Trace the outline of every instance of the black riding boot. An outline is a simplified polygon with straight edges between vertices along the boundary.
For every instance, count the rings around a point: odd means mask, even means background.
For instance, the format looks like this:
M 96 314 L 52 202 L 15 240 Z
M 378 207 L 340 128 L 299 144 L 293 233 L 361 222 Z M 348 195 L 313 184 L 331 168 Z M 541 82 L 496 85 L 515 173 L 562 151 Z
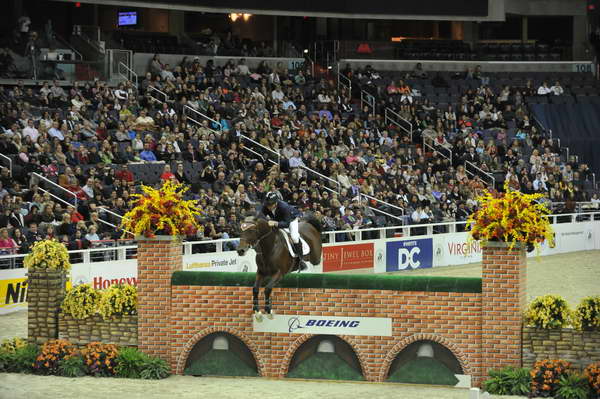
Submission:
M 295 253 L 297 256 L 297 265 L 296 270 L 301 271 L 303 271 L 307 269 L 307 267 L 305 263 L 302 258 L 303 254 L 302 253 L 302 244 L 300 241 L 298 244 L 294 243 L 293 245 L 293 249 Z

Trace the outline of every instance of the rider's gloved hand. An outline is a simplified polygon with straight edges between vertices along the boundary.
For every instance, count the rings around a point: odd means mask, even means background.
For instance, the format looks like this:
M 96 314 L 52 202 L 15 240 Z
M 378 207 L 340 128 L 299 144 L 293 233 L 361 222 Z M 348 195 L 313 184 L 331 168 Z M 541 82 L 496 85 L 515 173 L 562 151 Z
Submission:
M 278 222 L 276 221 L 271 221 L 273 220 L 269 221 L 268 220 L 268 225 L 271 227 L 276 227 L 278 226 Z

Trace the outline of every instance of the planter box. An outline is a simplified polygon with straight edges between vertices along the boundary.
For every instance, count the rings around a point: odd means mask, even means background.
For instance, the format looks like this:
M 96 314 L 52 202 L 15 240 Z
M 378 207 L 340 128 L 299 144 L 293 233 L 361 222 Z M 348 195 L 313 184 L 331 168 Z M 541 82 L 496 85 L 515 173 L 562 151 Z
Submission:
M 581 370 L 591 363 L 600 361 L 600 331 L 580 331 L 568 328 L 556 329 L 540 329 L 533 327 L 524 327 L 522 337 L 523 367 L 531 367 L 536 361 L 546 359 L 560 359 L 569 361 L 573 363 L 573 367 Z
M 52 338 L 58 338 L 58 315 L 63 298 L 65 294 L 66 276 L 66 272 L 60 271 L 52 271 L 31 269 L 27 272 L 28 278 L 28 292 L 27 296 L 28 308 L 28 338 L 30 342 L 41 344 Z
M 85 319 L 74 319 L 71 315 L 61 312 L 59 316 L 59 338 L 69 340 L 72 344 L 84 345 L 90 342 L 98 342 L 116 344 L 120 346 L 137 346 L 138 338 L 138 315 L 127 315 L 109 320 L 105 320 L 99 315 L 91 316 Z

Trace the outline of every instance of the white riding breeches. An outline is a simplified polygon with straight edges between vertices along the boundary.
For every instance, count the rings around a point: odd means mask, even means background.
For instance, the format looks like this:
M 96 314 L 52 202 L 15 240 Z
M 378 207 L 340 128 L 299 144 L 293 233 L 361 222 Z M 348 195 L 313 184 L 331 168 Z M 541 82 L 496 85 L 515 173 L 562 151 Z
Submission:
M 300 242 L 299 226 L 299 219 L 295 218 L 292 222 L 291 221 L 289 226 L 290 236 L 294 244 L 296 244 Z

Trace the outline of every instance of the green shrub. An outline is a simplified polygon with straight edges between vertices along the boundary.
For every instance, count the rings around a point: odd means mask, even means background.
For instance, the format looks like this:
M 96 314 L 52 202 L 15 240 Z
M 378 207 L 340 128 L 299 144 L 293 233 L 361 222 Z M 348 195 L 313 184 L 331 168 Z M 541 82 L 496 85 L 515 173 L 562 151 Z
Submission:
M 528 324 L 538 328 L 549 329 L 561 328 L 567 326 L 570 322 L 572 313 L 565 299 L 558 295 L 545 295 L 536 298 L 531 302 L 525 314 L 525 319 Z
M 157 357 L 148 357 L 143 364 L 140 373 L 140 378 L 145 379 L 159 379 L 166 378 L 170 373 L 170 369 L 166 362 L 162 359 Z
M 21 372 L 25 373 L 33 371 L 33 365 L 39 353 L 39 349 L 36 345 L 26 344 L 25 346 L 21 346 L 16 349 L 8 350 L 0 350 L 0 372 Z
M 116 376 L 124 378 L 140 378 L 141 371 L 143 370 L 145 364 L 148 360 L 148 356 L 136 348 L 126 347 L 119 350 L 116 360 L 116 365 L 115 370 Z
M 587 399 L 589 395 L 589 385 L 586 377 L 576 373 L 566 373 L 561 376 L 559 380 L 558 385 L 554 398 L 557 399 Z
M 484 390 L 494 395 L 525 395 L 529 394 L 531 381 L 530 370 L 526 368 L 507 367 L 497 370 L 490 370 L 489 373 L 490 378 L 483 383 Z
M 59 362 L 58 371 L 61 376 L 70 377 L 79 377 L 85 375 L 85 366 L 83 358 L 79 355 L 75 355 L 63 359 Z

